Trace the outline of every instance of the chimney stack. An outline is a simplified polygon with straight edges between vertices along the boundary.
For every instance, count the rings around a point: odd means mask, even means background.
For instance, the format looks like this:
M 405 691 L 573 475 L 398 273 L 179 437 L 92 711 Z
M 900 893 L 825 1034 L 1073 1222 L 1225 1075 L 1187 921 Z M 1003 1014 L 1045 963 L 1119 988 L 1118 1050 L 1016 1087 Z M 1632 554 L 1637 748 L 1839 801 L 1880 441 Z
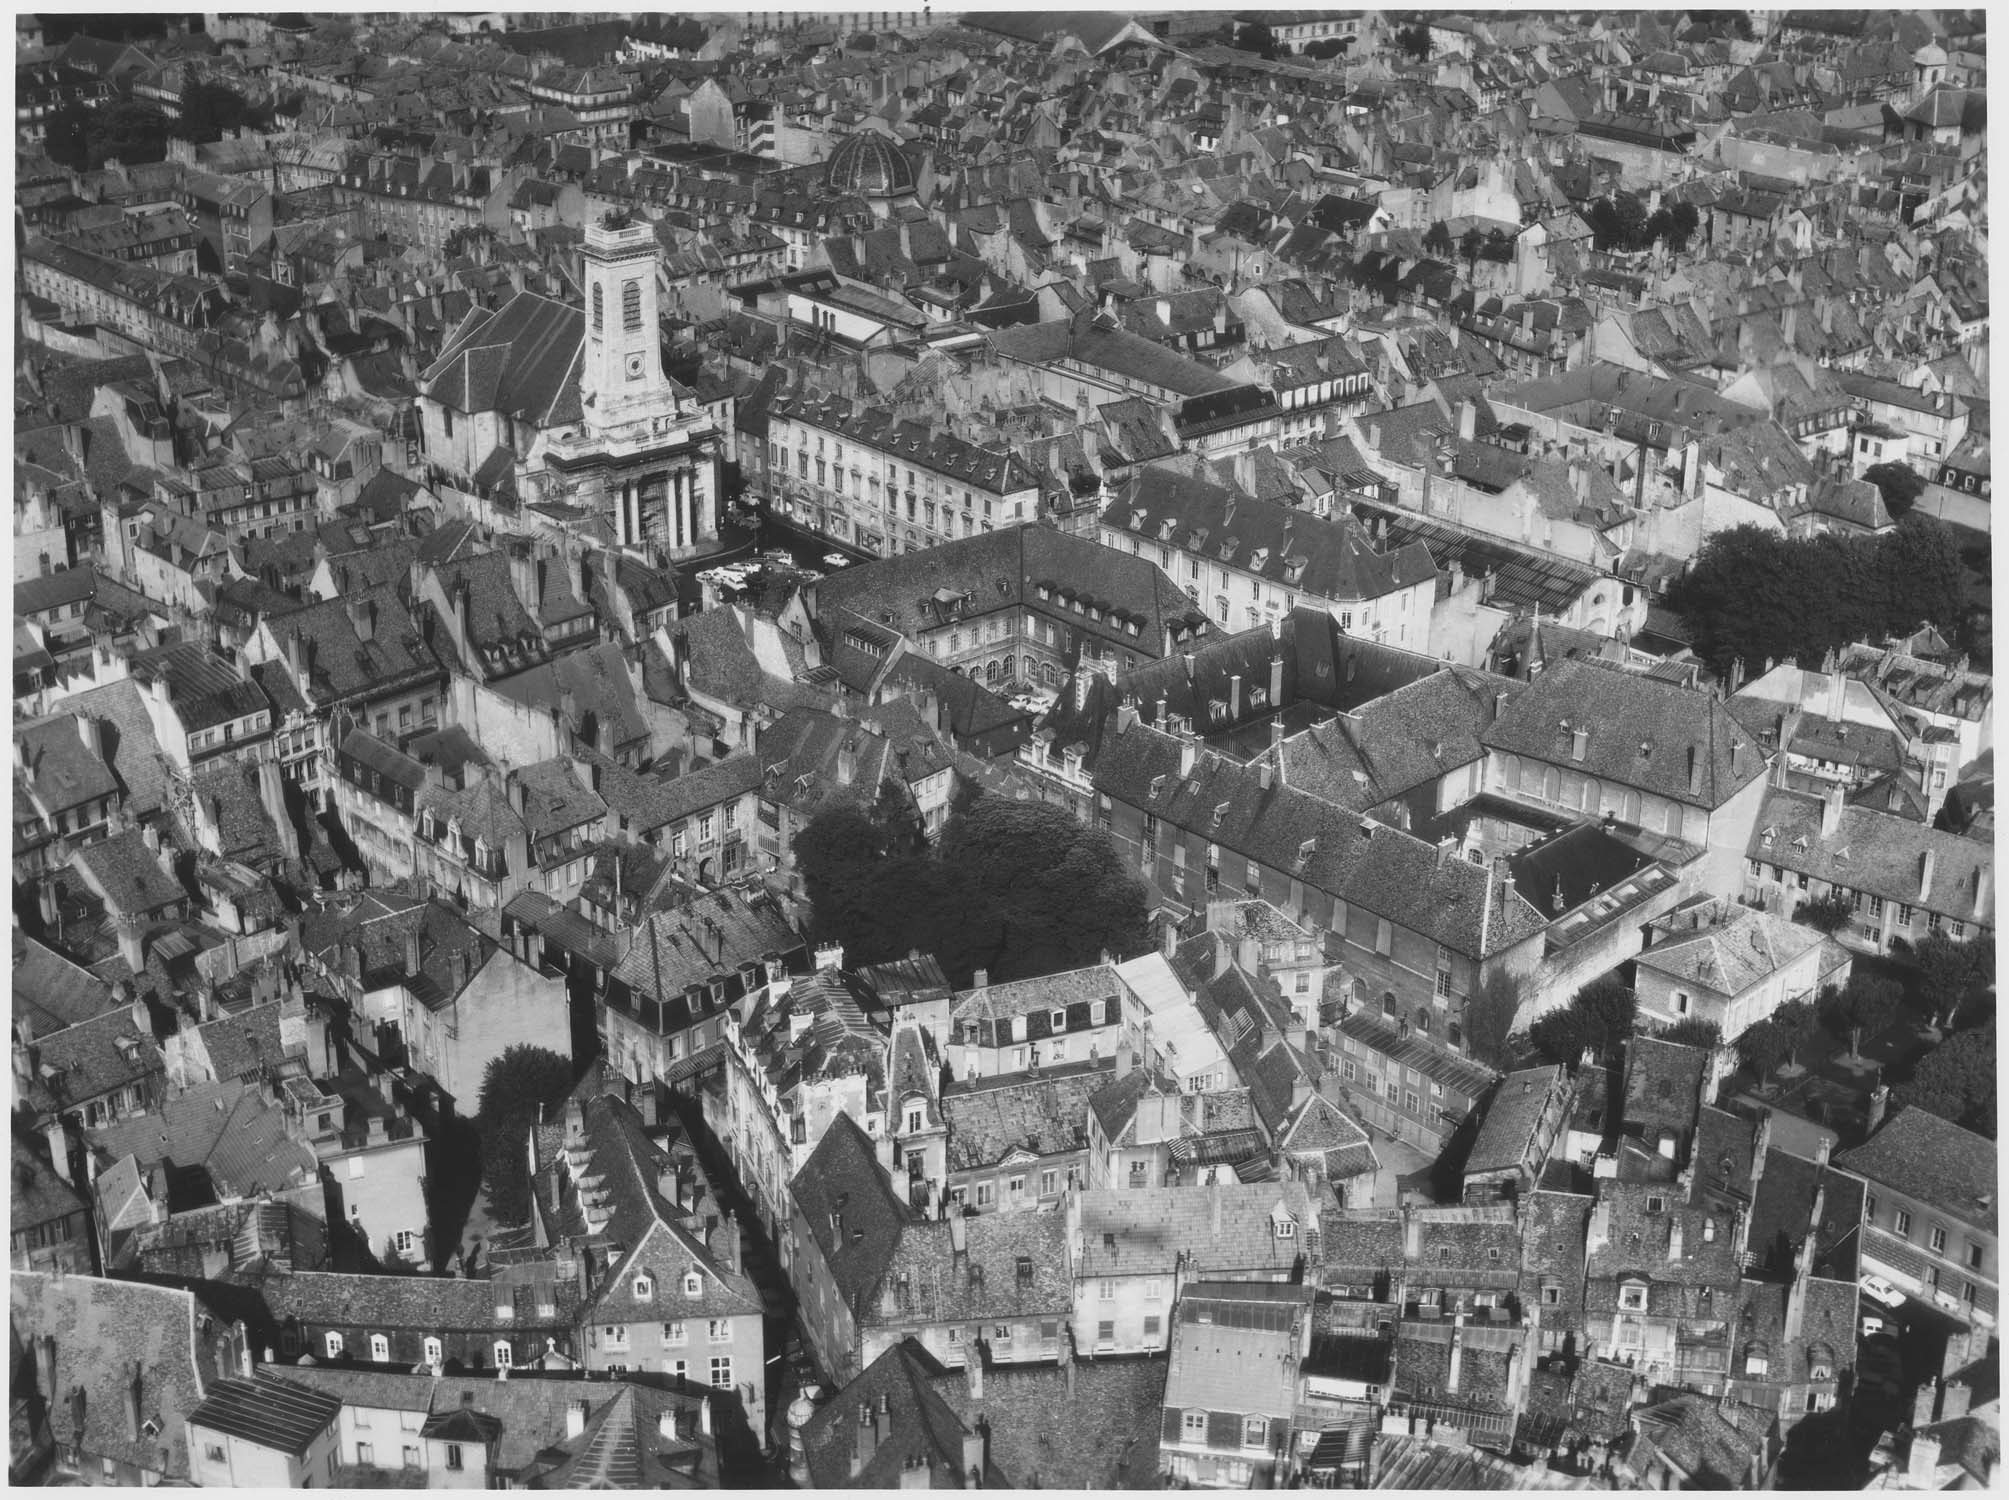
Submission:
M 1920 868 L 1918 898 L 1921 903 L 1930 897 L 1935 861 L 1935 850 L 1928 848 L 1920 855 Z
M 578 1438 L 584 1434 L 590 1404 L 584 1400 L 573 1400 L 567 1403 L 566 1422 L 567 1438 Z
M 1845 788 L 1843 784 L 1837 783 L 1828 790 L 1823 798 L 1820 829 L 1820 837 L 1824 842 L 1832 839 L 1838 832 L 1841 815 L 1845 802 Z

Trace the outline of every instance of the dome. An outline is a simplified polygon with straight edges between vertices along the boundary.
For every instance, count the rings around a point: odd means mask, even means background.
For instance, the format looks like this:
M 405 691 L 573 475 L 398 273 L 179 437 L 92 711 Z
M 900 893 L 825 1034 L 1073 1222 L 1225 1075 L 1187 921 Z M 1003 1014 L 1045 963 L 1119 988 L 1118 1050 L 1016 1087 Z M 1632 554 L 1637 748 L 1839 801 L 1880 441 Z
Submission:
M 904 153 L 890 140 L 873 132 L 860 132 L 846 137 L 838 146 L 826 163 L 825 182 L 834 190 L 845 193 L 855 193 L 874 198 L 889 198 L 911 193 L 915 185 L 914 168 Z
M 1914 53 L 1912 60 L 1915 66 L 1924 67 L 1946 66 L 1949 61 L 1949 54 L 1934 42 L 1928 42 Z

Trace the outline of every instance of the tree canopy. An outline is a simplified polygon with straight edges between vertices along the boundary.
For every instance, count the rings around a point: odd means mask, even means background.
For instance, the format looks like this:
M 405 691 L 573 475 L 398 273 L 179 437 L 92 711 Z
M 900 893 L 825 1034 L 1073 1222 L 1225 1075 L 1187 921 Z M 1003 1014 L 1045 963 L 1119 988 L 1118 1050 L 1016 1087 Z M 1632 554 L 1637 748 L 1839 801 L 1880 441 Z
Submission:
M 1898 1102 L 1917 1106 L 1992 1139 L 1996 1134 L 1996 1063 L 1995 1024 L 1992 1019 L 1975 1030 L 1957 1033 L 1926 1055 L 1916 1066 L 1911 1080 L 1894 1088 Z
M 168 117 L 155 105 L 122 97 L 89 109 L 77 103 L 66 104 L 51 116 L 44 147 L 53 161 L 80 170 L 95 170 L 114 160 L 126 166 L 155 163 L 164 160 L 168 139 L 174 132 Z
M 1949 530 L 1936 520 L 1914 510 L 1887 533 L 1877 536 L 1824 535 L 1795 539 L 1751 525 L 1714 533 L 1698 552 L 1693 564 L 1669 589 L 1666 602 L 1691 626 L 1698 654 L 1720 675 L 1740 658 L 1755 673 L 1763 661 L 1817 660 L 1829 650 L 1852 642 L 1908 633 L 1927 620 L 1950 634 L 1958 630 L 1964 616 L 1959 551 Z
M 513 1225 L 527 1220 L 530 1210 L 527 1152 L 528 1132 L 542 1110 L 563 1103 L 573 1084 L 570 1059 L 548 1049 L 518 1042 L 490 1061 L 484 1072 L 475 1121 L 481 1139 L 484 1181 L 490 1214 L 497 1223 Z
M 1901 1010 L 1902 990 L 1896 982 L 1864 972 L 1852 974 L 1846 988 L 1824 990 L 1817 1008 L 1822 1022 L 1832 1034 L 1848 1043 L 1850 1056 L 1859 1056 L 1862 1038 L 1882 1030 L 1898 1018 Z
M 1432 49 L 1429 25 L 1426 20 L 1415 24 L 1397 29 L 1394 34 L 1394 40 L 1398 48 L 1406 55 L 1418 62 L 1426 61 Z
M 1926 480 L 1907 464 L 1899 461 L 1887 461 L 1871 466 L 1861 476 L 1878 489 L 1886 509 L 1894 520 L 1900 518 L 1911 509 L 1926 487 Z
M 1660 1040 L 1683 1045 L 1713 1050 L 1721 1045 L 1721 1032 L 1716 1022 L 1700 1017 L 1690 1017 L 1672 1025 L 1658 1034 Z
M 1529 1040 L 1542 1057 L 1573 1069 L 1588 1052 L 1594 1062 L 1607 1063 L 1615 1062 L 1632 1030 L 1637 1007 L 1636 993 L 1613 975 L 1605 975 L 1581 989 L 1568 1004 L 1545 1014 L 1530 1028 Z
M 1826 934 L 1833 934 L 1849 924 L 1854 915 L 1855 903 L 1851 896 L 1838 891 L 1822 897 L 1802 901 L 1792 914 L 1792 920 Z
M 1509 1040 L 1522 997 L 1517 981 L 1504 970 L 1496 968 L 1488 973 L 1478 989 L 1468 999 L 1464 1007 L 1463 1022 L 1466 1044 L 1472 1056 L 1488 1066 L 1503 1072 L 1512 1069 L 1516 1061 Z
M 979 968 L 999 982 L 1093 964 L 1104 950 L 1128 957 L 1146 947 L 1144 888 L 1125 868 L 1105 834 L 1081 826 L 1065 809 L 1049 804 L 982 796 L 951 816 L 935 849 L 901 853 L 885 821 L 851 807 L 834 808 L 816 816 L 796 839 L 796 856 L 814 912 L 816 935 L 843 942 L 849 963 L 867 964 L 904 956 L 915 949 L 936 955 L 953 981 L 966 985 Z

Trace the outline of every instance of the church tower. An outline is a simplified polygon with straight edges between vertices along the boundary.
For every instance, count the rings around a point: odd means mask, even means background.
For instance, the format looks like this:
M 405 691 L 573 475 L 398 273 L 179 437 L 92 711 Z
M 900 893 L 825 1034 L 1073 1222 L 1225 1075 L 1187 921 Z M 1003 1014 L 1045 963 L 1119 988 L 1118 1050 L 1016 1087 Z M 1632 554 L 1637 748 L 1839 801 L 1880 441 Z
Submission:
M 613 215 L 585 227 L 582 268 L 586 294 L 586 328 L 580 380 L 580 396 L 585 423 L 591 432 L 604 433 L 615 427 L 676 412 L 676 392 L 662 371 L 658 312 L 657 241 L 651 223 Z

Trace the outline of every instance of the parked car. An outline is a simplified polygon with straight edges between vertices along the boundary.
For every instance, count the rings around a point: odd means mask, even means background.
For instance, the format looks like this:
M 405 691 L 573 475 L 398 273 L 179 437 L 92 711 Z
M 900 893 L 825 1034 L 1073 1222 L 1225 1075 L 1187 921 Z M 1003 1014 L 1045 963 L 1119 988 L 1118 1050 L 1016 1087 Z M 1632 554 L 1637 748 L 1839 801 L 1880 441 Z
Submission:
M 1859 1279 L 1859 1287 L 1865 1294 L 1889 1307 L 1895 1308 L 1901 1306 L 1905 1300 L 1905 1295 L 1895 1286 L 1883 1278 L 1872 1274 L 1866 1274 Z
M 1885 1319 L 1874 1313 L 1864 1312 L 1860 1318 L 1859 1337 L 1868 1338 L 1884 1332 L 1888 1325 Z

